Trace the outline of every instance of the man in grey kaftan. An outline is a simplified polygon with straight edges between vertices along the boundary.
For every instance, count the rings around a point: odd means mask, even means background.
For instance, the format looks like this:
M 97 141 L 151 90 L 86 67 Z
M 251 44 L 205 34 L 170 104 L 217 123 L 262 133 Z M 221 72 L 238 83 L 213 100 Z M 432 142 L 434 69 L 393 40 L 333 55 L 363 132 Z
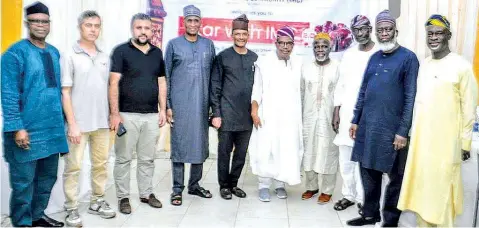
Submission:
M 190 176 L 188 187 L 188 193 L 211 199 L 211 193 L 199 186 L 198 182 L 202 179 L 203 163 L 208 156 L 208 121 L 210 76 L 215 55 L 215 49 L 212 41 L 199 35 L 198 32 L 201 25 L 201 17 L 199 9 L 191 5 L 184 8 L 184 16 L 185 34 L 170 41 L 167 46 L 165 59 L 168 90 L 167 103 L 167 118 L 171 125 L 171 157 L 173 164 L 173 184 L 172 205 L 181 205 L 181 194 L 184 188 L 184 163 L 191 163 Z

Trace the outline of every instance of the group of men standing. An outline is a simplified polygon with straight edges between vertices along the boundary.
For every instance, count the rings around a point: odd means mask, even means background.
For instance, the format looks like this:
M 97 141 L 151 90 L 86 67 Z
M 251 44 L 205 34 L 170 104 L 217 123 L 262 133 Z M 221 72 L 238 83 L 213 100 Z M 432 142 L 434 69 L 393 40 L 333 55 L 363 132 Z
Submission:
M 92 163 L 92 195 L 88 212 L 106 218 L 114 218 L 116 213 L 103 198 L 107 176 L 108 153 L 114 142 L 116 155 L 114 175 L 119 212 L 130 214 L 130 168 L 134 150 L 137 155 L 137 177 L 140 201 L 156 208 L 161 208 L 162 204 L 153 193 L 154 154 L 160 128 L 168 122 L 171 127 L 171 151 L 173 186 L 169 203 L 180 207 L 183 199 L 185 163 L 191 163 L 188 194 L 211 199 L 212 193 L 199 185 L 203 172 L 203 163 L 208 157 L 208 129 L 210 125 L 218 129 L 218 179 L 221 198 L 229 200 L 234 195 L 243 199 L 247 194 L 237 186 L 248 151 L 253 174 L 258 175 L 258 196 L 261 201 L 271 201 L 270 189 L 273 184 L 275 195 L 281 199 L 288 198 L 285 184 L 294 185 L 301 183 L 301 168 L 305 171 L 306 191 L 301 195 L 304 200 L 318 196 L 317 203 L 324 204 L 330 202 L 334 191 L 338 167 L 343 180 L 342 193 L 344 198 L 335 203 L 334 209 L 340 211 L 358 203 L 360 217 L 347 222 L 353 227 L 381 222 L 380 201 L 383 173 L 388 174 L 390 180 L 385 195 L 385 204 L 382 212 L 383 226 L 397 226 L 402 209 L 417 212 L 419 225 L 453 225 L 455 216 L 462 211 L 461 159 L 468 160 L 477 98 L 477 85 L 469 63 L 449 50 L 448 42 L 451 37 L 450 24 L 444 16 L 434 15 L 426 22 L 427 44 L 433 55 L 420 66 L 414 53 L 398 44 L 396 22 L 386 9 L 377 16 L 375 29 L 377 44 L 370 39 L 373 30 L 369 19 L 359 14 L 351 20 L 351 29 L 358 44 L 345 52 L 341 62 L 331 59 L 331 37 L 326 33 L 318 33 L 314 38 L 313 48 L 314 60 L 304 63 L 292 54 L 295 43 L 295 31 L 287 26 L 277 30 L 276 51 L 260 57 L 246 47 L 249 35 L 247 17 L 242 15 L 232 21 L 233 46 L 216 55 L 212 41 L 198 34 L 201 24 L 201 11 L 191 4 L 183 9 L 185 34 L 168 42 L 165 54 L 149 42 L 152 36 L 151 18 L 144 14 L 135 14 L 131 21 L 132 38 L 114 49 L 110 58 L 94 44 L 101 30 L 101 17 L 94 11 L 84 11 L 77 20 L 81 39 L 61 56 L 56 48 L 44 41 L 50 30 L 49 10 L 44 4 L 38 2 L 26 8 L 26 23 L 30 37 L 11 46 L 2 57 L 2 105 L 4 117 L 4 149 L 10 172 L 12 222 L 14 226 L 33 226 L 56 227 L 65 225 L 43 214 L 57 176 L 59 154 L 65 155 L 64 187 L 67 215 L 65 219 L 68 226 L 82 226 L 82 221 L 78 212 L 78 180 L 85 147 L 89 144 Z

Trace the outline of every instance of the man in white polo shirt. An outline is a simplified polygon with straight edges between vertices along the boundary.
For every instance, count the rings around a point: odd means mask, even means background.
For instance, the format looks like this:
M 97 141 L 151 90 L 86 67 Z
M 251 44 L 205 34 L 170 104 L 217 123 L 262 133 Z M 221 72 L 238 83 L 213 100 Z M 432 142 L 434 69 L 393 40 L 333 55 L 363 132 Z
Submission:
M 65 206 L 67 213 L 65 225 L 75 227 L 82 226 L 82 222 L 78 212 L 78 186 L 79 176 L 82 165 L 84 151 L 88 142 L 90 146 L 92 196 L 88 213 L 95 214 L 103 218 L 112 218 L 117 215 L 103 198 L 107 176 L 107 163 L 109 155 L 110 143 L 108 93 L 109 65 L 109 56 L 98 48 L 95 43 L 101 29 L 101 17 L 94 11 L 84 11 L 77 20 L 80 33 L 80 40 L 62 56 L 61 61 L 62 74 L 61 79 L 64 111 L 68 125 L 68 140 L 70 153 L 65 156 L 65 168 L 63 176 L 64 182 L 64 191 L 66 199 Z

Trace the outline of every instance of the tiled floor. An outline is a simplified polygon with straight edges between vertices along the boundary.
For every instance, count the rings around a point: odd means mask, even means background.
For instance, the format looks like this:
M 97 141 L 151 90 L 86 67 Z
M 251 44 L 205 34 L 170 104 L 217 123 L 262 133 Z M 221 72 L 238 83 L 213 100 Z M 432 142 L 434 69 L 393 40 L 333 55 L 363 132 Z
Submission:
M 169 159 L 157 159 L 154 180 L 154 193 L 163 203 L 163 208 L 155 209 L 139 202 L 136 180 L 136 165 L 132 166 L 131 196 L 132 214 L 128 215 L 118 213 L 116 218 L 110 219 L 102 219 L 87 213 L 87 203 L 81 203 L 80 212 L 85 227 L 209 227 L 272 227 L 276 228 L 285 227 L 344 227 L 346 221 L 357 216 L 357 210 L 355 206 L 341 212 L 333 211 L 333 204 L 318 205 L 314 199 L 303 201 L 300 197 L 305 188 L 301 185 L 287 187 L 289 197 L 285 201 L 272 196 L 272 201 L 268 203 L 260 202 L 257 198 L 257 186 L 256 177 L 251 173 L 250 168 L 246 165 L 239 183 L 249 196 L 244 199 L 234 198 L 230 200 L 223 200 L 219 195 L 217 181 L 217 169 L 215 159 L 209 159 L 204 164 L 204 174 L 202 182 L 202 186 L 210 190 L 214 195 L 212 199 L 205 199 L 188 195 L 185 189 L 183 206 L 177 207 L 169 204 L 169 195 L 171 191 L 171 165 Z M 115 191 L 110 177 L 109 187 L 106 194 L 106 198 L 113 208 L 117 210 L 117 202 L 115 196 Z M 469 175 L 465 179 L 476 180 L 477 176 L 474 165 L 475 161 L 470 161 Z M 333 203 L 341 197 L 340 190 L 341 179 L 339 178 L 333 199 Z M 471 199 L 465 209 L 471 218 L 472 213 Z M 51 215 L 57 219 L 64 220 L 65 212 Z M 474 192 L 470 193 L 471 189 L 466 187 L 466 196 L 474 200 Z M 470 219 L 466 219 L 465 226 L 470 226 Z M 475 182 L 468 185 L 474 185 L 472 191 L 475 191 Z

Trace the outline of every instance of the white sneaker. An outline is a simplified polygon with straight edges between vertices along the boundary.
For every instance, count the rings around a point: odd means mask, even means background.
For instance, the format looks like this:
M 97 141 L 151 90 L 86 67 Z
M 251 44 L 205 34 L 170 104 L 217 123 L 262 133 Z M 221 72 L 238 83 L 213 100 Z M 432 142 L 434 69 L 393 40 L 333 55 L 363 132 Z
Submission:
M 259 190 L 259 200 L 263 202 L 270 202 L 270 196 L 269 189 L 267 188 L 263 188 Z
M 286 188 L 277 188 L 275 191 L 278 198 L 281 199 L 286 199 L 287 197 L 287 193 L 285 189 Z
M 65 219 L 65 222 L 68 227 L 80 227 L 82 226 L 82 222 L 81 217 L 80 217 L 77 209 L 72 209 L 74 210 L 67 210 L 67 215 Z
M 89 209 L 88 208 L 88 213 L 96 215 L 98 215 L 102 218 L 108 219 L 110 218 L 114 218 L 116 215 L 116 213 L 109 205 L 104 199 L 99 199 L 95 202 L 91 203 Z

